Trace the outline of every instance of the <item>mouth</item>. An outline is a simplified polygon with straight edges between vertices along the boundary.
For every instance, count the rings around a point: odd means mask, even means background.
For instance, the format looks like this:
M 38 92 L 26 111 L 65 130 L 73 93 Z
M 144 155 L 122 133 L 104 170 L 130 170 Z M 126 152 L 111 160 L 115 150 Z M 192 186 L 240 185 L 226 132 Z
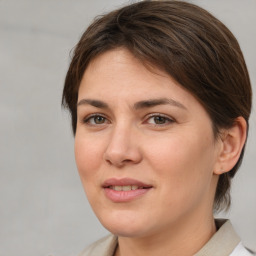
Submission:
M 146 187 L 135 185 L 128 185 L 126 186 L 110 186 L 106 188 L 112 189 L 116 191 L 128 191 L 140 189 L 147 189 L 151 187 Z
M 117 203 L 124 202 L 128 202 L 136 199 L 139 198 L 144 195 L 148 192 L 154 187 L 150 184 L 146 184 L 140 181 L 128 178 L 118 179 L 113 178 L 105 181 L 102 186 L 104 190 L 106 197 L 112 201 L 113 202 Z

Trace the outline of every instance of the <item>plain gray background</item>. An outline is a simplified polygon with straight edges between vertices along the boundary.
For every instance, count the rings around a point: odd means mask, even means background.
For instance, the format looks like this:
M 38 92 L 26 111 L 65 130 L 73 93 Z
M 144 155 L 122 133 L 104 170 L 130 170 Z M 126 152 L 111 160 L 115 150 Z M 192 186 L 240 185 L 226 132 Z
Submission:
M 0 146 L 0 256 L 44 256 L 48 255 L 61 256 L 77 255 L 85 246 L 107 233 L 98 222 L 87 203 L 76 169 L 73 150 L 73 139 L 67 112 L 61 110 L 61 96 L 64 78 L 69 62 L 69 52 L 94 16 L 123 5 L 126 1 L 118 0 L 93 0 L 0 0 Z M 254 110 L 250 122 L 251 129 L 244 162 L 233 183 L 232 196 L 233 201 L 231 211 L 224 216 L 229 217 L 246 245 L 256 250 L 256 173 L 255 169 L 256 159 L 256 119 Z M 194 2 L 209 10 L 225 23 L 238 38 L 248 66 L 254 91 L 256 86 L 256 0 L 198 0 Z M 255 110 L 255 97 L 253 107 Z

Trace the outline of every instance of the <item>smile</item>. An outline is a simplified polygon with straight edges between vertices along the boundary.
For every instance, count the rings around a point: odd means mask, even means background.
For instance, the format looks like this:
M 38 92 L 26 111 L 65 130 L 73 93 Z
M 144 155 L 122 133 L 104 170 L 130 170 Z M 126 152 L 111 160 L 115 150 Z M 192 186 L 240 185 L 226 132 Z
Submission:
M 114 190 L 117 191 L 129 191 L 139 189 L 143 189 L 143 187 L 140 187 L 136 185 L 129 185 L 127 186 L 110 186 L 109 188 Z
M 112 178 L 114 179 L 109 179 L 104 182 L 102 188 L 103 186 L 105 196 L 110 200 L 115 203 L 128 202 L 136 199 L 141 197 L 141 196 L 146 194 L 148 192 L 153 188 L 153 186 L 130 178 L 118 179 Z

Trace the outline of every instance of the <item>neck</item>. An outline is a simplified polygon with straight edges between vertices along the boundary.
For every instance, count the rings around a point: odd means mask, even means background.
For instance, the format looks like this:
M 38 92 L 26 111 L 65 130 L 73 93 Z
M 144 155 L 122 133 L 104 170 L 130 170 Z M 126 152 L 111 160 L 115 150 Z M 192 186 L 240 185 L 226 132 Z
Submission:
M 129 256 L 127 255 L 140 256 L 145 255 L 152 256 L 169 255 L 190 256 L 194 254 L 202 248 L 213 235 L 216 231 L 213 215 L 209 215 L 211 216 L 205 217 L 198 215 L 196 219 L 192 215 L 190 219 L 183 220 L 175 223 L 172 228 L 164 231 L 164 233 L 162 229 L 159 234 L 154 233 L 154 235 L 145 237 L 119 237 L 118 240 L 119 245 L 116 252 L 115 256 Z

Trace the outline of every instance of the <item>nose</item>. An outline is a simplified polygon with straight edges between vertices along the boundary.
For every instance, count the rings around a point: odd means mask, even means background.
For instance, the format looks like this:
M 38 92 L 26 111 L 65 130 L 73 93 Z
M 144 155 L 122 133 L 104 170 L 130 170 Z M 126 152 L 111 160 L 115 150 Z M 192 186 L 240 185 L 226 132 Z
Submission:
M 104 158 L 107 163 L 116 167 L 121 168 L 129 164 L 138 164 L 142 159 L 142 155 L 140 149 L 138 135 L 134 129 L 126 127 L 117 127 L 113 129 L 113 130 L 110 137 L 109 142 L 106 149 L 104 154 Z

